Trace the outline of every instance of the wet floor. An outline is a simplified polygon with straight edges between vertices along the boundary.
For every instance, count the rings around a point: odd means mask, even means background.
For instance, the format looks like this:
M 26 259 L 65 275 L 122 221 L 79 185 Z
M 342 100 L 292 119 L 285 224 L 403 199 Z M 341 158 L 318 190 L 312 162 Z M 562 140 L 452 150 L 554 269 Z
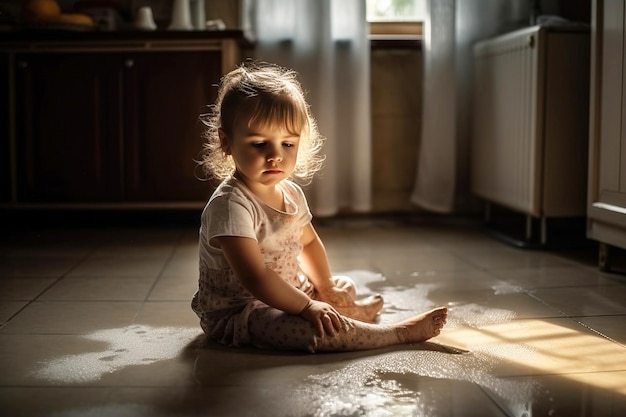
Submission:
M 34 231 L 0 237 L 0 416 L 147 416 L 464 416 L 626 416 L 626 275 L 600 272 L 595 266 L 595 248 L 565 251 L 536 251 L 515 249 L 484 235 L 472 223 L 431 224 L 427 221 L 399 224 L 388 221 L 347 221 L 318 226 L 335 271 L 354 277 L 362 294 L 381 293 L 387 299 L 379 321 L 387 324 L 441 304 L 449 307 L 449 322 L 440 336 L 426 343 L 365 352 L 329 354 L 283 353 L 219 347 L 206 342 L 188 305 L 197 281 L 196 227 L 162 228 L 92 228 Z

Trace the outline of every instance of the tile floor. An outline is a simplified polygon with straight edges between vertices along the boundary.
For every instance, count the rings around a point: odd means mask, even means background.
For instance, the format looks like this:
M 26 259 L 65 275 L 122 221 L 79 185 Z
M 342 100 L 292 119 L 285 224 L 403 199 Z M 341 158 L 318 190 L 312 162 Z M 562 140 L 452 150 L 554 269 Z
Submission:
M 541 251 L 515 249 L 485 235 L 471 222 L 432 222 L 427 219 L 400 223 L 384 220 L 329 222 L 318 226 L 335 270 L 353 275 L 363 293 L 381 292 L 387 300 L 380 322 L 391 322 L 436 305 L 449 305 L 451 318 L 443 333 L 428 343 L 367 352 L 316 355 L 228 349 L 206 344 L 189 305 L 196 283 L 196 226 L 56 228 L 2 233 L 0 248 L 0 416 L 116 417 L 205 416 L 525 416 L 626 416 L 626 276 L 600 272 L 595 266 L 595 250 Z

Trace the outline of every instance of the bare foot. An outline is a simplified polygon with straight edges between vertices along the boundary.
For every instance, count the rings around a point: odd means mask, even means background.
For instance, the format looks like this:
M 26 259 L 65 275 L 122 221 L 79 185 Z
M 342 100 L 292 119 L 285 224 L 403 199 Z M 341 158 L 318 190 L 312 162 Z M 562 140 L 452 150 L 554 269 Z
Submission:
M 335 306 L 336 310 L 341 314 L 347 317 L 361 321 L 368 322 L 373 322 L 382 308 L 384 303 L 383 297 L 380 295 L 373 295 L 360 300 L 356 300 L 349 304 L 339 305 Z
M 447 319 L 447 307 L 439 307 L 396 324 L 393 326 L 397 329 L 400 340 L 404 343 L 416 343 L 425 341 L 440 334 L 441 330 L 445 324 Z
M 337 285 L 324 291 L 318 292 L 319 299 L 332 305 L 340 314 L 353 319 L 366 322 L 373 322 L 382 308 L 384 303 L 382 296 L 378 294 L 361 299 L 356 299 L 356 290 L 351 281 L 343 281 L 339 280 Z

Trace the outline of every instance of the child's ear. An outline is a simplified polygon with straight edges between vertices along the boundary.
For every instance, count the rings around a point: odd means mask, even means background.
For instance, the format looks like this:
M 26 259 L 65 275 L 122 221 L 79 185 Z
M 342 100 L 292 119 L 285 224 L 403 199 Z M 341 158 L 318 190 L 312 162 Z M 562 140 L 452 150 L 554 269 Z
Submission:
M 221 128 L 218 128 L 218 133 L 220 141 L 222 151 L 227 155 L 231 155 L 229 141 L 225 131 Z

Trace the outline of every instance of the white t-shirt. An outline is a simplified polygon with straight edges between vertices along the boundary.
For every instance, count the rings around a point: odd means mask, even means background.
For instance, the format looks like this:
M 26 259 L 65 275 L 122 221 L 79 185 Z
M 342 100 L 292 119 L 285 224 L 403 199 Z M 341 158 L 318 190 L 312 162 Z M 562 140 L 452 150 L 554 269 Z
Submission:
M 231 177 L 220 184 L 213 194 L 202 213 L 199 246 L 200 275 L 199 287 L 191 306 L 201 319 L 201 324 L 207 333 L 218 335 L 223 343 L 239 345 L 246 343 L 247 317 L 253 308 L 266 306 L 252 296 L 242 285 L 225 258 L 220 248 L 211 244 L 213 238 L 221 236 L 235 236 L 252 238 L 257 241 L 268 267 L 277 273 L 286 281 L 303 290 L 311 286 L 300 271 L 298 257 L 302 249 L 301 239 L 304 227 L 311 221 L 312 217 L 303 191 L 299 186 L 287 179 L 278 184 L 284 196 L 285 211 L 278 210 L 269 206 L 256 197 L 241 180 Z M 225 326 L 231 329 L 220 328 Z

